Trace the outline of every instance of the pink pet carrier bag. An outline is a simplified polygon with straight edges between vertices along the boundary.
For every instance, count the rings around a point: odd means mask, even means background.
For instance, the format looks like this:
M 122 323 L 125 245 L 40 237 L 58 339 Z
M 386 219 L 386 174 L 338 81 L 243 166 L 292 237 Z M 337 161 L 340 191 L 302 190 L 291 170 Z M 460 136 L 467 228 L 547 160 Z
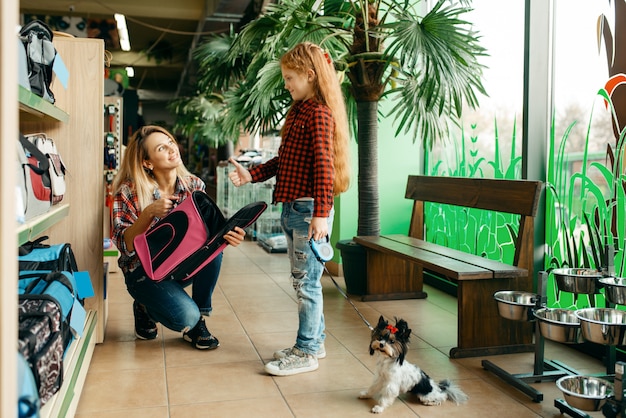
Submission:
M 191 195 L 147 231 L 135 237 L 134 242 L 135 250 L 148 277 L 154 281 L 171 280 L 186 280 L 209 263 L 225 249 L 227 243 L 223 236 L 237 226 L 245 228 L 254 223 L 267 207 L 266 202 L 256 202 L 246 205 L 227 220 L 213 200 L 204 192 L 194 191 Z

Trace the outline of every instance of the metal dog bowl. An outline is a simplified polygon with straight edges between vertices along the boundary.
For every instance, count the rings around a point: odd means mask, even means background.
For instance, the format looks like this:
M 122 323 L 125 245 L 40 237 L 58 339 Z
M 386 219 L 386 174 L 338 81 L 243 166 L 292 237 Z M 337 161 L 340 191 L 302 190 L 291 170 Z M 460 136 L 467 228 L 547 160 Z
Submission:
M 494 298 L 497 302 L 498 306 L 498 310 L 501 317 L 508 319 L 520 321 L 525 321 L 532 320 L 531 310 L 535 305 L 537 295 L 529 292 L 515 291 L 499 291 L 494 294 Z
M 588 308 L 574 311 L 580 321 L 583 338 L 588 341 L 600 344 L 609 345 L 622 345 L 626 344 L 626 312 L 611 308 Z
M 604 286 L 605 290 L 605 296 L 608 301 L 615 304 L 622 305 L 626 305 L 626 279 L 622 278 L 610 277 L 606 277 L 599 280 L 600 283 Z
M 577 268 L 564 268 L 562 269 L 555 269 L 553 272 L 557 286 L 559 290 L 571 293 L 582 294 L 595 294 L 599 288 L 597 280 L 603 277 L 599 271 L 593 269 Z
M 581 331 L 580 321 L 572 310 L 555 308 L 556 309 L 542 308 L 535 311 L 534 314 L 538 321 L 541 333 L 544 337 L 553 341 L 569 344 L 576 344 L 584 342 Z
M 565 376 L 560 378 L 556 381 L 557 387 L 563 392 L 566 402 L 571 406 L 578 409 L 588 411 L 599 411 L 605 403 L 607 398 L 611 395 L 614 386 L 609 382 L 605 380 L 593 377 L 583 376 Z

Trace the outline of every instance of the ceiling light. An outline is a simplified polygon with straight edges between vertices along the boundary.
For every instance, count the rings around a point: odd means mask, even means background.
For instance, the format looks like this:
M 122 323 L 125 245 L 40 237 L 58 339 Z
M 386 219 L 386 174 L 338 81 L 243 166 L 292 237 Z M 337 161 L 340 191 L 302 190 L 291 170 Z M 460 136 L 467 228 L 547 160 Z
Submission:
M 130 78 L 134 77 L 134 67 L 130 66 L 129 66 L 125 68 L 127 75 Z
M 122 14 L 116 14 L 114 15 L 116 22 L 120 40 L 120 46 L 123 51 L 130 51 L 131 48 L 130 43 L 129 36 L 127 28 L 125 16 Z

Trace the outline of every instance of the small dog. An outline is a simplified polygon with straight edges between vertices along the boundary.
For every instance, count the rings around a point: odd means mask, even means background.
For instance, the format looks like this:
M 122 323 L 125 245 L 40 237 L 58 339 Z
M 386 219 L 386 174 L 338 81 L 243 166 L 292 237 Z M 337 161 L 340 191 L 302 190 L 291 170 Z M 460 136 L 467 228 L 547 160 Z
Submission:
M 438 405 L 449 399 L 457 404 L 463 403 L 468 399 L 467 395 L 447 379 L 437 383 L 418 367 L 405 360 L 411 331 L 406 321 L 397 318 L 395 326 L 390 325 L 381 315 L 377 327 L 373 330 L 369 350 L 371 355 L 378 351 L 379 357 L 374 381 L 366 391 L 361 392 L 359 398 L 364 399 L 376 398 L 378 402 L 370 411 L 374 413 L 380 413 L 390 406 L 400 394 L 410 392 L 416 395 L 421 402 L 426 405 Z

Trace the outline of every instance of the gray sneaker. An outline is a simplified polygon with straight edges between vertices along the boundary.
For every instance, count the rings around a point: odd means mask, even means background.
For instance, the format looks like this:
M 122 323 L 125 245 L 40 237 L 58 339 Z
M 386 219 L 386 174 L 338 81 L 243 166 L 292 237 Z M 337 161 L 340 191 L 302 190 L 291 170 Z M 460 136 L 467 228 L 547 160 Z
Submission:
M 318 369 L 319 365 L 317 358 L 315 356 L 307 354 L 294 347 L 291 349 L 291 354 L 279 360 L 268 362 L 265 366 L 265 371 L 271 375 L 280 376 L 286 376 L 313 371 Z
M 274 352 L 273 357 L 275 360 L 279 360 L 288 356 L 291 355 L 295 347 L 290 347 Z M 326 357 L 326 353 L 324 344 L 322 344 L 319 349 L 315 355 L 315 356 L 318 360 Z

